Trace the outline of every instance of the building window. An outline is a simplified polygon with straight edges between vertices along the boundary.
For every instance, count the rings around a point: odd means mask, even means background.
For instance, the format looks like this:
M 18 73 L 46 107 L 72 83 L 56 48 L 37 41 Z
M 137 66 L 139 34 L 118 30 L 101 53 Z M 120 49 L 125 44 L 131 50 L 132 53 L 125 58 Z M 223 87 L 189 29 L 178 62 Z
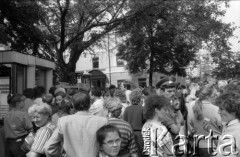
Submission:
M 139 86 L 143 87 L 143 88 L 147 86 L 146 82 L 146 78 L 139 78 L 138 81 Z
M 120 56 L 116 55 L 116 60 L 117 66 L 124 66 L 124 60 L 121 59 Z
M 117 80 L 118 89 L 119 87 L 120 89 L 121 84 L 125 82 L 125 80 Z
M 94 57 L 93 59 L 92 57 L 93 68 L 99 68 L 99 57 Z

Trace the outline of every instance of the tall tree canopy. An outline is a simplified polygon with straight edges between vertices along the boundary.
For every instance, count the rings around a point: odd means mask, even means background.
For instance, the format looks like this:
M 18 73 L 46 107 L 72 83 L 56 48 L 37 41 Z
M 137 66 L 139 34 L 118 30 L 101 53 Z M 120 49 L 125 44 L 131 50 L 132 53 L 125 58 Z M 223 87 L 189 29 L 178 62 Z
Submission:
M 38 0 L 32 1 L 22 0 L 1 0 L 0 6 L 1 28 L 5 28 L 0 33 L 5 35 L 5 36 L 11 44 L 12 49 L 15 49 L 22 52 L 26 52 L 27 45 L 31 45 L 30 48 L 35 48 L 33 53 L 43 54 L 55 60 L 60 76 L 63 81 L 69 81 L 72 77 L 76 68 L 76 63 L 83 52 L 98 42 L 103 37 L 119 25 L 122 20 L 132 17 L 144 11 L 144 9 L 126 14 L 128 9 L 129 1 L 127 0 L 48 0 Z M 64 59 L 64 53 L 70 52 L 69 62 L 67 64 Z M 19 48 L 16 48 L 13 43 L 18 43 Z M 43 51 L 36 51 L 40 48 L 44 48 Z M 12 36 L 14 36 L 14 40 L 11 40 Z M 22 42 L 26 43 L 28 44 L 22 44 Z
M 0 43 L 6 44 L 11 46 L 11 49 L 24 53 L 30 53 L 37 56 L 42 57 L 46 54 L 38 52 L 50 51 L 48 42 L 49 36 L 43 32 L 39 27 L 41 18 L 44 17 L 44 12 L 41 8 L 36 1 L 22 0 L 1 0 L 0 3 Z
M 196 1 L 188 0 L 172 1 L 151 0 L 147 1 L 141 0 L 137 1 L 131 1 L 130 6 L 130 11 L 137 12 L 135 11 L 144 7 L 147 8 L 142 15 L 130 20 L 125 21 L 119 31 L 123 38 L 124 43 L 119 46 L 119 56 L 128 62 L 127 67 L 131 73 L 136 73 L 147 69 L 149 73 L 149 84 L 152 85 L 152 72 L 159 72 L 167 74 L 178 74 L 182 76 L 186 76 L 185 68 L 189 63 L 190 61 L 194 60 L 195 54 L 200 48 L 206 47 L 216 51 L 219 40 L 227 42 L 228 37 L 232 35 L 233 28 L 219 20 L 219 17 L 224 15 L 225 11 L 220 9 L 220 5 L 225 2 L 204 0 Z M 171 71 L 165 70 L 170 65 L 172 69 Z

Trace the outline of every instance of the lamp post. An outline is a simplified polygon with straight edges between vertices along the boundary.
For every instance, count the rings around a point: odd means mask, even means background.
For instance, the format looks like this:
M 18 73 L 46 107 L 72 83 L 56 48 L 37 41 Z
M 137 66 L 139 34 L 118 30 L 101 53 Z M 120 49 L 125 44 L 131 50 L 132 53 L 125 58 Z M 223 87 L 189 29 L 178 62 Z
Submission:
M 108 34 L 108 53 L 109 67 L 109 82 L 111 86 L 111 65 L 110 52 L 109 38 L 109 32 Z

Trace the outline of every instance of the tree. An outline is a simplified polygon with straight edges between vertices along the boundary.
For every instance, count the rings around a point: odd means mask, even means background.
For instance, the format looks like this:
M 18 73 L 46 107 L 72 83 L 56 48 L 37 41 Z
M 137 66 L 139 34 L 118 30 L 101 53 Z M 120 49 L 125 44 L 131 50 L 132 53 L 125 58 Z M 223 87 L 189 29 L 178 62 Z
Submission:
M 99 43 L 100 39 L 119 25 L 122 20 L 135 16 L 144 10 L 138 10 L 138 12 L 132 12 L 126 15 L 128 8 L 128 0 L 50 0 L 52 1 L 44 0 L 29 1 L 25 0 L 24 1 L 16 0 L 3 0 L 0 4 L 5 4 L 1 8 L 1 15 L 3 15 L 1 19 L 3 26 L 1 27 L 5 27 L 5 22 L 7 19 L 10 29 L 3 29 L 6 31 L 0 33 L 4 33 L 10 43 L 17 43 L 21 48 L 17 48 L 12 44 L 11 45 L 12 49 L 20 50 L 25 54 L 27 48 L 34 49 L 34 54 L 39 55 L 48 56 L 56 62 L 57 66 L 57 70 L 62 81 L 69 81 L 74 82 L 74 75 L 76 67 L 76 63 L 83 52 L 87 50 L 92 46 Z M 69 53 L 69 61 L 67 64 L 64 58 L 64 54 Z M 16 30 L 21 26 L 21 32 L 16 34 Z M 12 42 L 12 36 L 16 36 Z M 39 52 L 39 48 L 43 48 L 43 50 Z M 27 44 L 18 44 L 22 42 Z M 14 12 L 15 8 L 19 9 Z M 14 19 L 10 18 L 14 15 Z M 35 8 L 37 12 L 34 12 Z M 11 37 L 8 37 L 10 33 Z M 24 38 L 20 38 L 23 36 L 24 34 Z M 23 19 L 24 22 L 20 21 Z
M 231 49 L 229 48 L 222 51 L 218 51 L 218 52 L 213 54 L 214 60 L 214 61 L 217 66 L 214 70 L 213 73 L 218 77 L 223 79 L 227 79 L 231 78 L 238 77 L 240 73 L 240 56 L 239 52 L 234 52 L 229 50 Z
M 134 1 L 130 7 L 131 11 L 135 11 L 143 7 L 148 8 L 142 15 L 128 21 L 125 21 L 119 30 L 119 34 L 123 36 L 124 42 L 119 47 L 119 56 L 128 62 L 127 67 L 131 73 L 136 73 L 147 69 L 149 73 L 149 85 L 152 85 L 152 72 L 159 72 L 167 74 L 176 74 L 183 76 L 187 75 L 184 68 L 194 59 L 196 51 L 205 46 L 210 49 L 217 49 L 216 45 L 218 40 L 224 37 L 225 40 L 232 35 L 233 28 L 228 25 L 221 22 L 218 17 L 224 15 L 224 11 L 219 9 L 219 5 L 224 2 L 213 2 L 205 0 L 197 1 L 184 0 L 178 1 L 159 1 L 155 0 L 143 1 Z M 165 67 L 170 65 L 172 67 L 172 71 L 168 72 Z
M 46 55 L 43 53 L 39 53 L 39 49 L 47 51 L 50 51 L 49 47 L 48 42 L 49 37 L 41 31 L 38 26 L 41 18 L 45 15 L 41 7 L 37 3 L 36 1 L 22 0 L 1 0 L 0 3 L 0 43 L 6 44 L 10 45 L 12 49 L 22 53 L 30 53 L 36 56 L 43 57 Z M 31 49 L 31 52 L 27 51 Z
M 69 80 L 73 77 L 76 67 L 76 63 L 82 53 L 90 48 L 95 45 L 100 43 L 100 39 L 106 36 L 106 34 L 110 32 L 114 29 L 120 24 L 122 20 L 129 18 L 138 14 L 144 10 L 138 10 L 138 12 L 133 12 L 126 15 L 125 13 L 128 9 L 128 0 L 93 0 L 89 1 L 81 0 L 80 1 L 76 0 L 56 0 L 50 2 L 40 3 L 45 9 L 47 18 L 42 19 L 42 23 L 46 28 L 46 32 L 51 36 L 55 37 L 52 43 L 54 46 L 54 52 L 56 53 L 57 63 L 62 80 Z M 69 57 L 69 61 L 67 64 L 63 56 L 66 52 L 70 53 Z

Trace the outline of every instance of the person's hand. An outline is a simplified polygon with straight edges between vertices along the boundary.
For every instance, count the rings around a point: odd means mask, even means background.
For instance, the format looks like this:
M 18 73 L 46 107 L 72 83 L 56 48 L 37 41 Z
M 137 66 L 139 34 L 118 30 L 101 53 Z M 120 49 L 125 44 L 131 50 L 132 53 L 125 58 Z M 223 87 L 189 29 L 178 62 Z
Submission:
M 212 129 L 213 133 L 214 133 L 218 135 L 221 135 L 221 131 L 219 127 L 211 121 L 210 120 L 205 118 L 202 125 L 204 130 L 208 132 L 210 132 Z
M 170 125 L 175 123 L 174 119 L 173 119 L 169 113 L 164 113 L 160 115 L 159 114 L 159 119 L 163 124 L 164 125 L 167 127 L 170 126 Z

